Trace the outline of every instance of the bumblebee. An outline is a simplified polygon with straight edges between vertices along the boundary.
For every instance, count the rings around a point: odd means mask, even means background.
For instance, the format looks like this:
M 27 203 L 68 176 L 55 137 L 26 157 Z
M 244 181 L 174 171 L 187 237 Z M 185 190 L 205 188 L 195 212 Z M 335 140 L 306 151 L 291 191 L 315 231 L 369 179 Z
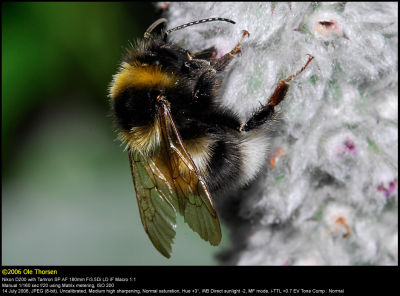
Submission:
M 112 81 L 109 92 L 111 107 L 118 129 L 119 139 L 126 145 L 142 223 L 147 234 L 156 249 L 168 259 L 171 253 L 171 245 L 175 236 L 176 212 L 184 216 L 184 220 L 200 237 L 214 246 L 219 244 L 221 240 L 220 222 L 211 197 L 244 186 L 254 179 L 260 170 L 267 155 L 268 140 L 264 125 L 273 120 L 275 112 L 274 107 L 283 100 L 289 87 L 289 81 L 305 69 L 312 59 L 311 55 L 303 68 L 295 74 L 281 80 L 266 105 L 261 105 L 246 122 L 241 122 L 238 115 L 217 103 L 218 91 L 228 65 L 241 50 L 241 45 L 248 32 L 244 31 L 234 49 L 217 59 L 215 47 L 193 53 L 167 40 L 171 32 L 190 26 L 212 21 L 235 22 L 225 18 L 210 18 L 189 23 L 155 34 L 155 28 L 166 22 L 166 19 L 159 19 L 148 28 L 143 39 L 129 49 Z

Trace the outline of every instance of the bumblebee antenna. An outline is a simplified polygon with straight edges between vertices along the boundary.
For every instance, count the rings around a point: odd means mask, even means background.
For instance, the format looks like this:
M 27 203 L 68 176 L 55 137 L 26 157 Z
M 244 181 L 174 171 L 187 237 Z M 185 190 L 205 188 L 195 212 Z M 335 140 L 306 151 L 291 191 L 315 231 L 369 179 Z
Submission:
M 144 34 L 144 38 L 146 39 L 150 38 L 151 34 L 151 33 L 156 27 L 165 22 L 166 22 L 168 21 L 164 18 L 161 18 L 157 20 L 151 25 L 150 26 L 146 31 Z
M 174 31 L 176 31 L 187 27 L 190 26 L 203 23 L 214 21 L 221 21 L 228 22 L 234 24 L 236 23 L 232 20 L 225 18 L 215 17 L 213 18 L 203 19 L 196 21 L 184 24 L 168 30 L 165 32 L 165 36 Z

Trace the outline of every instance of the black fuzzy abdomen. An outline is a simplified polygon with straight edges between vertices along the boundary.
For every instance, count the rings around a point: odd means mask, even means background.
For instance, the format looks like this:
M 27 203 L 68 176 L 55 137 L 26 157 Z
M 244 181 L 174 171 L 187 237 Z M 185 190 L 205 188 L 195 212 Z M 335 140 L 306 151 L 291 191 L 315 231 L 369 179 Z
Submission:
M 237 138 L 230 134 L 226 133 L 220 133 L 218 137 L 219 139 L 213 147 L 212 152 L 213 152 L 209 162 L 209 178 L 207 178 L 207 184 L 212 194 L 215 193 L 230 190 L 237 185 L 240 175 L 242 167 L 241 166 L 242 157 L 237 139 Z

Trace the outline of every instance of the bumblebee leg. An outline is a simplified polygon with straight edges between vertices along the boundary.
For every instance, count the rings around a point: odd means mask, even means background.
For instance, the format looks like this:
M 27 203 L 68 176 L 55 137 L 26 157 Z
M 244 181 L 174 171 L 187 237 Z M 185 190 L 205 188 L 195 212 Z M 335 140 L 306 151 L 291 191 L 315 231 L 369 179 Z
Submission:
M 231 51 L 220 58 L 216 61 L 214 68 L 219 72 L 225 70 L 225 69 L 229 64 L 232 60 L 236 54 L 241 53 L 241 49 L 240 48 L 243 40 L 245 36 L 249 36 L 250 35 L 248 31 L 247 30 L 243 30 L 243 33 L 241 38 L 235 47 Z
M 290 86 L 289 82 L 298 75 L 305 70 L 314 57 L 309 54 L 309 58 L 305 65 L 298 71 L 296 73 L 289 76 L 279 81 L 277 86 L 272 95 L 269 99 L 267 105 L 262 105 L 245 124 L 241 126 L 240 131 L 248 131 L 257 127 L 263 124 L 272 118 L 275 113 L 274 107 L 280 103 L 285 97 Z
M 211 47 L 199 52 L 194 53 L 193 52 L 192 57 L 198 59 L 202 59 L 207 60 L 215 58 L 217 52 L 215 47 Z

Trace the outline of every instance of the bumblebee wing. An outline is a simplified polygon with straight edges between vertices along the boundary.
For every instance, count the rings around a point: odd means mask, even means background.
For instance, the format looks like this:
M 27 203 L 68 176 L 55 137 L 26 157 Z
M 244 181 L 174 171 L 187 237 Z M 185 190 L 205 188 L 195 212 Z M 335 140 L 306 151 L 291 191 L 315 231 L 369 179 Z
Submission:
M 170 196 L 174 189 L 169 187 L 169 183 L 165 182 L 166 178 L 164 171 L 158 169 L 157 165 L 153 159 L 145 156 L 141 153 L 137 151 L 129 150 L 129 155 L 132 174 L 142 223 L 144 228 L 155 248 L 163 255 L 169 259 L 171 251 L 171 245 L 175 236 L 176 216 L 175 208 L 170 200 Z
M 190 155 L 185 148 L 182 140 L 176 127 L 169 109 L 166 103 L 162 102 L 159 111 L 159 117 L 163 142 L 167 144 L 166 151 L 168 154 L 169 167 L 172 179 L 176 189 L 178 206 L 177 208 L 184 217 L 185 222 L 206 241 L 209 241 L 211 245 L 218 245 L 221 240 L 221 231 L 218 217 L 211 200 L 210 195 L 204 180 L 195 165 Z

